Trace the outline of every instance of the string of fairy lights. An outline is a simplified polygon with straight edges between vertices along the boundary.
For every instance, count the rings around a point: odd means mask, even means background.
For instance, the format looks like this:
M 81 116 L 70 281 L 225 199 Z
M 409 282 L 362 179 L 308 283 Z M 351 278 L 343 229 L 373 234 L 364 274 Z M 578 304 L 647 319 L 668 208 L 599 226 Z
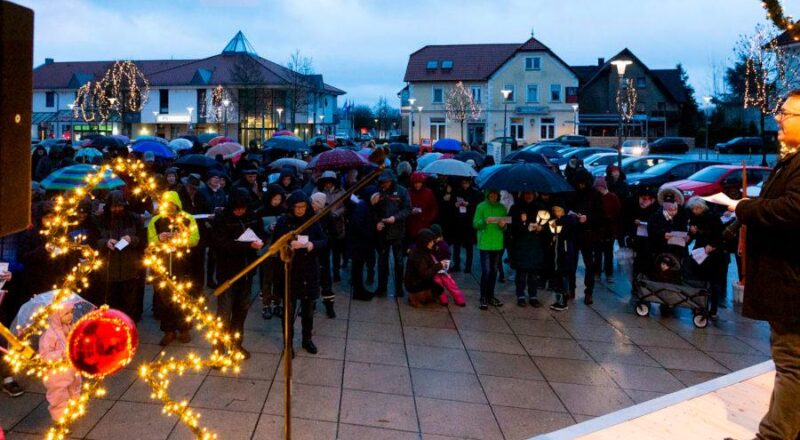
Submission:
M 169 221 L 169 229 L 173 232 L 169 241 L 148 245 L 142 263 L 149 271 L 148 281 L 171 293 L 170 300 L 179 307 L 186 322 L 191 323 L 212 347 L 212 353 L 207 357 L 191 353 L 182 358 L 168 357 L 163 352 L 156 360 L 142 364 L 138 370 L 139 378 L 150 386 L 152 398 L 161 401 L 164 414 L 177 417 L 200 439 L 217 438 L 215 434 L 200 425 L 200 414 L 190 408 L 187 400 L 175 401 L 168 393 L 173 378 L 188 372 L 212 368 L 238 373 L 244 356 L 235 348 L 241 335 L 228 333 L 221 319 L 210 311 L 204 296 L 190 294 L 192 287 L 191 282 L 182 282 L 170 273 L 168 258 L 184 258 L 190 251 L 189 242 L 196 225 L 187 221 L 189 214 L 168 208 L 168 203 L 159 203 L 159 214 Z M 102 166 L 97 172 L 86 176 L 84 186 L 56 199 L 52 218 L 44 224 L 42 232 L 46 237 L 48 250 L 52 259 L 74 253 L 79 255 L 78 261 L 55 291 L 52 303 L 34 312 L 30 326 L 18 330 L 18 345 L 13 344 L 4 358 L 15 373 L 21 372 L 45 380 L 54 374 L 69 370 L 70 364 L 67 360 L 45 361 L 31 350 L 31 337 L 42 334 L 47 328 L 49 317 L 60 310 L 62 302 L 74 292 L 78 294 L 89 285 L 88 274 L 103 266 L 98 252 L 83 242 L 85 237 L 70 238 L 69 230 L 77 224 L 78 204 L 87 197 L 92 197 L 92 191 L 109 172 L 122 177 L 131 188 L 132 197 L 162 201 L 164 194 L 159 189 L 155 178 L 147 171 L 145 163 L 139 160 L 118 158 L 113 163 Z M 87 407 L 91 398 L 105 396 L 104 377 L 85 376 L 79 397 L 70 400 L 63 414 L 47 432 L 46 438 L 50 440 L 63 440 L 68 435 L 70 425 L 87 413 Z
M 767 10 L 767 16 L 777 28 L 788 32 L 793 41 L 800 41 L 800 29 L 796 26 L 792 17 L 784 15 L 783 8 L 779 0 L 762 0 L 762 6 Z
M 100 80 L 95 82 L 90 81 L 78 88 L 73 107 L 73 116 L 88 122 L 100 121 L 107 122 L 113 113 L 122 114 L 128 112 L 141 112 L 149 97 L 149 80 L 133 61 L 116 61 Z
M 634 80 L 630 78 L 624 80 L 626 87 L 618 87 L 615 98 L 618 111 L 624 120 L 629 121 L 632 119 L 635 114 L 638 98 L 638 94 L 636 89 L 634 86 Z

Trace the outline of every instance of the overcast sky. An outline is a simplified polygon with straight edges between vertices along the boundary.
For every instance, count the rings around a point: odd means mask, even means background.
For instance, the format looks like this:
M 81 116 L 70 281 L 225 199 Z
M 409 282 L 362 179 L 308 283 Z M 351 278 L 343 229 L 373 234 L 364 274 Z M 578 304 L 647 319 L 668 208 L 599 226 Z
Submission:
M 260 56 L 285 65 L 294 49 L 312 58 L 315 71 L 324 75 L 325 81 L 348 92 L 344 98 L 372 105 L 383 95 L 395 106 L 400 104 L 395 94 L 404 86 L 403 77 L 409 54 L 427 44 L 522 43 L 534 32 L 534 36 L 571 65 L 595 64 L 598 57 L 609 58 L 627 46 L 650 68 L 669 68 L 680 62 L 687 68 L 697 98 L 712 91 L 714 64 L 720 69 L 731 61 L 733 47 L 740 33 L 751 33 L 756 23 L 766 20 L 760 0 L 442 0 L 142 0 L 13 0 L 35 10 L 35 65 L 42 64 L 47 56 L 62 61 L 129 59 L 201 58 L 217 54 L 237 31 L 242 29 Z M 787 13 L 800 17 L 800 1 L 784 1 Z

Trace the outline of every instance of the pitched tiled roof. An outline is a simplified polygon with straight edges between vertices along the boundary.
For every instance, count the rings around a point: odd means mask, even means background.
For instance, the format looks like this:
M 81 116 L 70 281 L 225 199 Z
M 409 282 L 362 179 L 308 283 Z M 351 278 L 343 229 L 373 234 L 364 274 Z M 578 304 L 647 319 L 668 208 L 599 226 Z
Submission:
M 454 45 L 432 45 L 426 46 L 411 54 L 404 78 L 404 82 L 437 81 L 485 81 L 512 57 L 519 52 L 548 52 L 568 68 L 570 67 L 557 57 L 550 49 L 533 37 L 521 44 L 476 44 Z M 452 61 L 452 69 L 442 69 L 442 61 Z M 428 62 L 436 61 L 436 69 L 428 69 Z
M 664 85 L 675 100 L 676 102 L 681 103 L 686 102 L 688 98 L 685 93 L 681 79 L 679 69 L 652 69 L 651 71 Z
M 779 46 L 785 46 L 795 44 L 800 44 L 800 41 L 796 41 L 791 35 L 788 30 L 783 32 L 777 38 L 777 42 Z M 795 22 L 795 26 L 800 26 L 800 21 Z
M 70 83 L 73 77 L 85 81 L 102 78 L 106 71 L 113 66 L 114 61 L 90 61 L 86 62 L 56 62 L 40 65 L 33 70 L 33 89 L 50 89 L 71 88 Z M 188 60 L 144 60 L 135 62 L 147 77 L 153 73 L 189 62 Z
M 590 65 L 586 66 L 571 66 L 573 71 L 575 72 L 578 77 L 580 85 L 587 82 L 594 76 L 601 67 L 596 65 Z

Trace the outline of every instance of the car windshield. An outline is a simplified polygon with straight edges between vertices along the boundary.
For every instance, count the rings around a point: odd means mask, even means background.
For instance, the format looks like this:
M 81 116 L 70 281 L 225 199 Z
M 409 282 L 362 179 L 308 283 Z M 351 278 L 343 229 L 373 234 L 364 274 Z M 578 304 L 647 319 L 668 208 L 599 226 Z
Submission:
M 661 163 L 654 166 L 644 171 L 644 174 L 659 175 L 668 171 L 675 165 L 669 162 Z
M 664 159 L 651 158 L 645 157 L 642 158 L 634 157 L 623 159 L 623 170 L 627 173 L 637 173 L 642 172 L 658 164 L 662 163 L 666 160 Z
M 724 175 L 730 170 L 722 167 L 716 167 L 712 166 L 701 170 L 692 175 L 688 178 L 689 180 L 703 182 L 708 183 L 712 183 L 716 182 Z
M 622 146 L 624 147 L 622 148 L 629 147 L 633 147 L 642 146 L 645 142 L 641 140 L 629 140 L 624 142 L 623 142 Z

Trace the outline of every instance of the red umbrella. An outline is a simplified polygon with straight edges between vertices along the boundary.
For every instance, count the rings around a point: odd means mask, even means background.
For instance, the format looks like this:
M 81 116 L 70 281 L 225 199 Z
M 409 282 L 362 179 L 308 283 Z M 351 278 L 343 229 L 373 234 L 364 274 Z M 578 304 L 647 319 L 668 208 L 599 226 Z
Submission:
M 276 131 L 272 136 L 272 137 L 281 136 L 294 136 L 294 134 L 292 131 L 283 129 L 285 130 Z
M 315 157 L 309 162 L 308 167 L 317 171 L 324 170 L 337 170 L 360 167 L 368 163 L 362 156 L 351 150 L 345 149 L 336 149 L 324 152 Z
M 243 146 L 237 143 L 233 142 L 227 142 L 223 143 L 219 143 L 212 147 L 206 152 L 206 156 L 214 158 L 218 155 L 222 155 L 223 159 L 232 159 L 236 156 L 240 155 L 245 150 Z
M 212 146 L 212 147 L 222 143 L 231 143 L 235 142 L 235 140 L 231 138 L 224 136 L 217 136 L 209 141 L 207 145 Z

